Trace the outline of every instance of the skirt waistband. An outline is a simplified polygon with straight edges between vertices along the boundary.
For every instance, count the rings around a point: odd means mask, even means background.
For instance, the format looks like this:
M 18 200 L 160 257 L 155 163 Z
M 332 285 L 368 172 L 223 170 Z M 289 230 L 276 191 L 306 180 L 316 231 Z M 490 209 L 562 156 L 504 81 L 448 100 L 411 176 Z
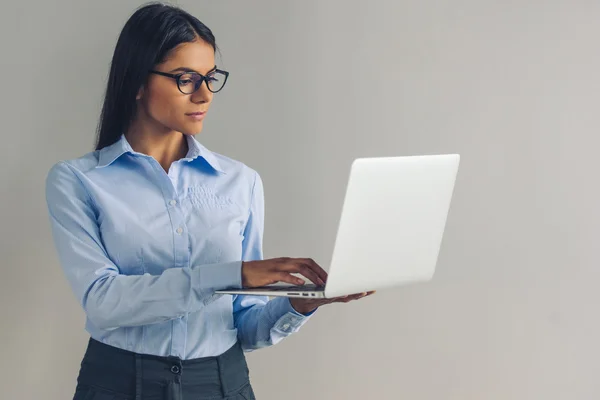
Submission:
M 164 357 L 136 353 L 105 344 L 91 338 L 82 362 L 78 382 L 81 385 L 98 387 L 111 391 L 140 399 L 144 398 L 144 394 L 166 393 L 166 399 L 181 400 L 184 392 L 201 393 L 202 397 L 211 398 L 225 397 L 238 391 L 249 383 L 248 369 L 243 351 L 239 343 L 237 343 L 220 356 L 186 360 L 182 360 L 177 357 Z

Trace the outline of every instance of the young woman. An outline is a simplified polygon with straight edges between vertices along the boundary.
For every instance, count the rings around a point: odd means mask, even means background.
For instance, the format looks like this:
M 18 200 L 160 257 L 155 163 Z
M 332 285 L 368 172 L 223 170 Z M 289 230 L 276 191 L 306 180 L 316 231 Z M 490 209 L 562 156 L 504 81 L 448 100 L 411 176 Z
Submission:
M 224 87 L 229 74 L 215 65 L 215 39 L 210 29 L 194 17 L 174 6 L 152 3 L 137 10 L 124 26 L 114 52 L 100 123 L 96 150 L 77 159 L 56 163 L 47 175 L 46 196 L 55 244 L 67 279 L 87 315 L 86 329 L 91 337 L 81 366 L 74 399 L 254 399 L 244 352 L 272 345 L 298 330 L 318 307 L 332 302 L 347 302 L 369 294 L 365 293 L 331 300 L 319 300 L 278 298 L 269 302 L 267 297 L 215 295 L 215 290 L 236 287 L 255 287 L 280 282 L 300 284 L 304 281 L 291 274 L 297 273 L 322 286 L 328 276 L 312 259 L 262 259 L 264 189 L 259 174 L 243 164 L 208 150 L 196 140 L 214 95 Z

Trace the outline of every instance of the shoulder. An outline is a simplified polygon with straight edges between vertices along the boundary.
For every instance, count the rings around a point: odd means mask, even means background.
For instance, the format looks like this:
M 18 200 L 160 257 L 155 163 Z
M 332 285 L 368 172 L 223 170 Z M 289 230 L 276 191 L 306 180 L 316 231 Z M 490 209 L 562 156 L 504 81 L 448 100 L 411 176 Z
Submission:
M 243 181 L 253 192 L 257 187 L 262 191 L 263 184 L 262 179 L 258 171 L 244 163 L 221 154 L 215 152 L 211 152 L 223 170 L 226 172 L 227 176 L 237 180 Z
M 65 160 L 61 160 L 52 165 L 47 174 L 46 179 L 46 187 L 47 193 L 55 191 L 68 192 L 72 192 L 77 190 L 77 186 L 80 186 L 82 178 L 87 175 L 90 171 L 94 170 L 98 164 L 98 151 L 94 151 L 77 158 Z
M 77 158 L 65 160 L 61 160 L 57 162 L 50 168 L 49 175 L 51 175 L 62 170 L 66 170 L 70 169 L 76 172 L 85 174 L 92 170 L 98 166 L 99 155 L 99 151 L 94 151 L 85 154 Z

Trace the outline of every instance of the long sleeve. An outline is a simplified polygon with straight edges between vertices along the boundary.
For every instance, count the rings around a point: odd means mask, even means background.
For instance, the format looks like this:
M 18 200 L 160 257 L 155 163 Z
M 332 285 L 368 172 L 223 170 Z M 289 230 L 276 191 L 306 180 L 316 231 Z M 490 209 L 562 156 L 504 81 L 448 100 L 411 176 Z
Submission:
M 118 266 L 111 261 L 103 245 L 97 219 L 98 212 L 91 197 L 73 168 L 62 161 L 51 168 L 46 181 L 46 198 L 53 237 L 61 265 L 73 291 L 86 313 L 90 322 L 99 329 L 110 330 L 120 327 L 136 326 L 156 323 L 178 318 L 188 313 L 197 311 L 214 299 L 214 290 L 241 286 L 241 261 L 179 268 L 168 268 L 160 275 L 122 275 Z
M 276 344 L 286 337 L 298 331 L 313 313 L 306 316 L 295 311 L 288 298 L 276 298 L 270 301 L 267 296 L 234 296 L 233 302 L 234 322 L 238 332 L 238 336 L 244 350 L 249 351 Z M 245 228 L 242 252 L 244 261 L 263 260 L 263 252 L 262 247 L 264 228 L 264 188 L 260 176 L 256 174 L 248 220 Z

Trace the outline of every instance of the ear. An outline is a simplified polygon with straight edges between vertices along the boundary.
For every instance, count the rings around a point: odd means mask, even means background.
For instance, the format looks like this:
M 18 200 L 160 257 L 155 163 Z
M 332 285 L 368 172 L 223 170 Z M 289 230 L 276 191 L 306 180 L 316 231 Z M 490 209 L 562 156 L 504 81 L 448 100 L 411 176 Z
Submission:
M 144 93 L 144 86 L 142 86 L 139 90 L 136 96 L 136 100 L 140 100 L 143 97 Z

